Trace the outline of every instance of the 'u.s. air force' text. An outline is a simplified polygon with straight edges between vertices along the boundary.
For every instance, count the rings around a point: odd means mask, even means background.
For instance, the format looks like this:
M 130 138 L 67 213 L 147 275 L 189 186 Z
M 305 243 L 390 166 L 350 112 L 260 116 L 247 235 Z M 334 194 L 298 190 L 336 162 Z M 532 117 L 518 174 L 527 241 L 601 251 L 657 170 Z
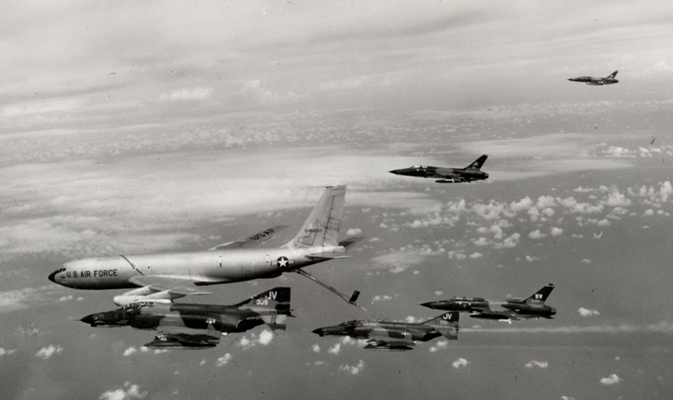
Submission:
M 104 277 L 111 277 L 118 276 L 117 269 L 112 269 L 110 270 L 104 270 L 84 271 L 80 271 L 78 274 L 78 271 L 66 271 L 66 278 L 81 278 Z

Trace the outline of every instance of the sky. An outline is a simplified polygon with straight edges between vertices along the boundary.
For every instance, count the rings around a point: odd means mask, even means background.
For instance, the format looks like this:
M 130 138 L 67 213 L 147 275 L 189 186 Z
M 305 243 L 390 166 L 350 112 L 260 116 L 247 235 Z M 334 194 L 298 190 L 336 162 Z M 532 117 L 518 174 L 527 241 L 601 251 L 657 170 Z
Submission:
M 569 399 L 670 398 L 673 393 L 673 311 L 670 306 L 673 133 L 673 52 L 670 2 L 427 1 L 307 2 L 299 0 L 230 2 L 120 1 L 39 1 L 4 3 L 0 15 L 0 213 L 0 391 L 5 399 L 84 399 L 367 398 L 451 397 L 459 399 Z M 459 341 L 434 340 L 404 353 L 367 352 L 355 340 L 316 337 L 310 330 L 348 320 L 373 318 L 299 275 L 212 287 L 213 294 L 189 301 L 230 305 L 275 286 L 291 286 L 294 314 L 285 333 L 277 335 L 263 327 L 224 338 L 217 348 L 201 351 L 151 351 L 141 345 L 152 340 L 154 332 L 129 329 L 94 329 L 78 321 L 87 314 L 114 309 L 112 298 L 123 291 L 80 291 L 51 284 L 46 276 L 66 261 L 89 256 L 203 250 L 282 223 L 293 226 L 263 246 L 279 246 L 294 235 L 327 185 L 347 184 L 346 205 L 340 236 L 362 235 L 367 238 L 350 251 L 352 257 L 307 267 L 309 272 L 344 291 L 361 290 L 361 303 L 379 318 L 413 322 L 439 315 L 418 304 L 458 296 L 476 296 L 496 300 L 529 296 L 550 281 L 557 287 L 546 302 L 557 309 L 556 319 L 507 324 L 461 317 Z M 485 182 L 446 185 L 387 173 L 413 164 L 464 167 L 483 154 L 490 155 L 483 168 L 491 177 Z M 597 87 L 566 81 L 579 75 L 606 76 L 617 69 L 619 84 Z

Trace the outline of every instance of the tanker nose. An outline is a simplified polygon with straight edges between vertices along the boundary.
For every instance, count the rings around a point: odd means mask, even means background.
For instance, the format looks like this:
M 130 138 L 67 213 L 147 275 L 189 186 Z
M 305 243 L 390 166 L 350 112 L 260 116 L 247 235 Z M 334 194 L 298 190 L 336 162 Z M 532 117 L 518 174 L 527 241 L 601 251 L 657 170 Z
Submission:
M 55 275 L 56 275 L 58 271 L 56 271 L 52 272 L 52 273 L 48 275 L 48 278 L 51 282 L 56 283 L 55 279 Z

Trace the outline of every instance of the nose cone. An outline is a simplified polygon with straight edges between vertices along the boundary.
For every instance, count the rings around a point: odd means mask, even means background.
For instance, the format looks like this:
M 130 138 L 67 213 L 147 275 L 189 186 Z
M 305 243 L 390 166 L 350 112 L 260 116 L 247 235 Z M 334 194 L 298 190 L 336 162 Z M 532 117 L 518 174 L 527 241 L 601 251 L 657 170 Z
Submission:
M 55 281 L 55 277 L 58 271 L 56 271 L 52 272 L 52 273 L 48 275 L 48 278 L 51 282 L 56 283 L 58 283 Z
M 92 315 L 88 315 L 80 319 L 81 322 L 88 324 L 93 326 L 94 316 L 94 314 L 90 314 Z
M 392 170 L 388 172 L 392 174 L 398 175 L 400 174 L 400 170 Z
M 331 335 L 346 335 L 347 333 L 345 327 L 341 325 L 336 326 L 324 327 L 313 330 L 312 332 L 322 337 L 322 336 Z
M 432 309 L 445 309 L 447 305 L 448 304 L 444 301 L 435 301 L 431 302 L 428 302 L 420 304 L 421 306 L 426 307 Z
M 324 330 L 323 328 L 319 328 L 312 331 L 313 333 L 318 335 L 322 337 L 325 335 Z
M 484 179 L 488 179 L 489 178 L 489 174 L 488 173 L 484 173 Z
M 552 308 L 550 312 L 551 315 L 556 315 L 556 309 L 554 308 Z

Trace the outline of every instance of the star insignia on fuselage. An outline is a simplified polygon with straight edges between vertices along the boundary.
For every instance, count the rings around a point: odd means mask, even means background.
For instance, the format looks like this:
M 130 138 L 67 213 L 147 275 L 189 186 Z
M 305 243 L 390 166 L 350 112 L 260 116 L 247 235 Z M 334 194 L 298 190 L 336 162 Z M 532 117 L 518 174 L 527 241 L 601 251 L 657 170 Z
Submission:
M 289 260 L 287 257 L 283 256 L 282 256 L 277 259 L 277 266 L 280 268 L 286 268 L 289 264 Z

